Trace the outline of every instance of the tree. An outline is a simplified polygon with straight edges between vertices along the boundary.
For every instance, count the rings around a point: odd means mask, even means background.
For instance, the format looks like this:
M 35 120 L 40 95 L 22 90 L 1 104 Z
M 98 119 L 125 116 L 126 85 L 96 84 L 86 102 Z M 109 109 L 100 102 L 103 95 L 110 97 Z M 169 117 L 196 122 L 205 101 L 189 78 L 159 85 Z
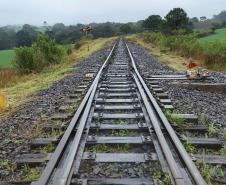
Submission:
M 199 21 L 200 20 L 196 17 L 194 17 L 190 19 L 190 22 L 194 23 L 198 23 Z
M 21 30 L 17 32 L 16 37 L 16 45 L 17 47 L 22 46 L 31 46 L 33 42 L 35 42 L 38 37 L 40 34 L 40 33 L 36 31 L 32 28 L 33 27 L 27 24 L 25 24 Z
M 220 29 L 222 25 L 221 23 L 217 22 L 212 22 L 213 28 L 213 30 L 218 29 Z
M 226 27 L 226 21 L 223 21 L 222 23 L 222 27 Z
M 94 38 L 103 37 L 108 37 L 115 36 L 119 31 L 119 24 L 117 23 L 113 23 L 108 22 L 104 23 L 97 24 L 93 23 L 89 25 L 92 26 L 93 30 L 92 29 L 92 33 L 94 37 Z M 121 24 L 120 25 L 121 27 Z
M 52 30 L 55 31 L 59 31 L 60 30 L 61 31 L 65 29 L 66 28 L 64 24 L 62 23 L 57 23 L 53 25 Z
M 187 29 L 189 25 L 189 19 L 186 12 L 181 8 L 175 8 L 169 12 L 165 17 L 168 27 L 172 29 L 172 30 L 181 29 Z
M 152 15 L 150 16 L 146 19 L 145 19 L 143 23 L 143 27 L 148 30 L 155 31 L 159 31 L 163 23 L 163 21 L 161 17 L 162 16 L 156 15 Z
M 13 28 L 6 27 L 2 27 L 1 29 L 0 27 L 0 50 L 5 49 L 9 49 L 14 47 L 15 45 L 15 36 L 16 34 Z
M 213 20 L 218 21 L 226 21 L 226 11 L 223 11 L 217 15 L 215 15 L 213 16 Z
M 125 34 L 131 33 L 132 29 L 130 25 L 131 24 L 123 24 L 120 28 L 120 32 L 121 32 Z

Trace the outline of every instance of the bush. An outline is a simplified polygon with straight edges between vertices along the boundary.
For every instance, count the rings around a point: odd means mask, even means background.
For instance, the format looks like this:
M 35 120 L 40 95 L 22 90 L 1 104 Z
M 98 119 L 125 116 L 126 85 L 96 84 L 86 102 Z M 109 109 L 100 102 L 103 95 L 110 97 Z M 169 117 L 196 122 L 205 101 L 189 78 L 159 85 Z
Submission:
M 37 41 L 30 47 L 21 47 L 16 49 L 15 52 L 16 54 L 14 62 L 14 66 L 16 70 L 20 73 L 24 73 L 39 72 L 45 67 L 53 64 L 57 64 L 60 63 L 65 55 L 65 49 L 62 47 L 56 44 L 54 41 L 47 37 L 43 36 L 42 36 L 37 39 Z
M 200 50 L 201 50 L 201 46 L 197 39 L 194 36 L 190 35 L 165 35 L 161 33 L 146 33 L 148 32 L 141 34 L 145 41 L 146 41 L 150 42 L 159 46 L 161 50 L 167 50 L 175 52 L 180 55 L 187 57 L 190 57 L 199 58 Z
M 21 48 L 16 48 L 15 53 L 16 53 L 14 63 L 14 67 L 21 73 L 29 73 L 35 69 L 36 69 L 36 66 L 34 62 L 34 56 L 33 58 L 34 52 L 34 51 L 32 47 L 19 47 Z
M 56 44 L 55 41 L 54 41 L 47 37 L 43 36 L 42 36 L 37 39 L 37 41 L 33 45 L 34 48 L 40 50 L 40 51 L 44 56 L 44 58 L 48 61 L 45 61 L 49 64 L 57 64 L 61 62 L 65 54 L 65 49 L 61 46 Z

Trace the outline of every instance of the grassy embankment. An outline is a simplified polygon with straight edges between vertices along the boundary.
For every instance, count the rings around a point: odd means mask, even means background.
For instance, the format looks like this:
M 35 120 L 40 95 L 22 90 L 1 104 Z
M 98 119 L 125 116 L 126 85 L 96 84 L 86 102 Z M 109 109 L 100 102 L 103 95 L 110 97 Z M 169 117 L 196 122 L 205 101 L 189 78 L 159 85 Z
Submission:
M 95 40 L 83 41 L 83 42 L 80 48 L 78 49 L 73 50 L 72 54 L 67 57 L 61 64 L 52 66 L 45 69 L 41 72 L 37 74 L 32 74 L 20 76 L 16 76 L 18 77 L 7 85 L 7 87 L 1 88 L 0 87 L 0 92 L 3 92 L 6 96 L 7 94 L 8 101 L 9 107 L 10 105 L 11 110 L 13 110 L 19 105 L 25 102 L 30 100 L 28 97 L 32 94 L 41 90 L 49 87 L 52 83 L 61 79 L 71 72 L 73 69 L 72 67 L 77 63 L 83 59 L 89 56 L 95 52 L 105 47 L 106 43 L 115 41 L 115 38 L 107 38 L 105 39 L 101 38 Z M 88 50 L 88 44 L 90 48 L 89 52 Z
M 221 39 L 226 32 L 222 30 L 217 30 L 218 36 L 212 35 L 216 40 L 206 38 L 206 41 L 197 39 L 195 35 L 186 35 L 168 36 L 158 33 L 145 32 L 143 33 L 134 35 L 127 37 L 127 39 L 149 49 L 152 55 L 159 59 L 160 62 L 167 65 L 176 70 L 181 71 L 185 71 L 187 68 L 188 58 L 192 57 L 195 62 L 200 66 L 206 68 L 210 70 L 221 71 L 226 71 L 226 40 L 224 41 Z M 207 37 L 210 38 L 210 36 Z
M 182 72 L 187 70 L 186 63 L 187 65 L 187 59 L 171 53 L 169 52 L 164 52 L 157 46 L 153 44 L 149 43 L 146 42 L 144 38 L 138 35 L 132 35 L 125 38 L 129 41 L 135 43 L 149 50 L 151 55 L 152 55 L 157 58 L 160 63 L 166 65 L 167 65 L 173 69 L 177 70 Z

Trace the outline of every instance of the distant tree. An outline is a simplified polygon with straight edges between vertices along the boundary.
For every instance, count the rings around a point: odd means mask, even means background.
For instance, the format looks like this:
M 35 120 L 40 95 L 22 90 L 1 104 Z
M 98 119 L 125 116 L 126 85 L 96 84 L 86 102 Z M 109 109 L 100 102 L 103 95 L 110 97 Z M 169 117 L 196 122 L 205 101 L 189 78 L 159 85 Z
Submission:
M 64 24 L 60 23 L 58 23 L 53 26 L 51 30 L 48 30 L 44 33 L 49 37 L 53 39 L 55 39 L 56 42 L 62 44 L 67 44 L 74 43 L 74 42 L 82 37 L 82 33 L 80 31 L 80 27 L 76 26 L 65 26 Z
M 124 33 L 122 34 L 127 34 L 132 32 L 132 28 L 131 28 L 130 24 L 123 24 L 120 28 L 120 32 Z
M 199 23 L 199 19 L 196 17 L 192 17 L 194 18 L 189 19 L 190 29 L 194 29 L 195 27 L 195 25 Z
M 215 15 L 213 16 L 213 20 L 218 21 L 226 21 L 226 11 L 223 11 L 217 15 Z
M 58 24 L 54 24 L 52 28 L 53 31 L 61 31 L 65 29 L 66 28 L 64 24 L 62 23 L 56 23 Z
M 113 26 L 109 25 L 111 24 L 107 24 L 103 26 L 102 30 L 104 34 L 104 37 L 110 37 L 114 35 L 115 34 L 115 30 L 114 30 Z
M 15 40 L 16 36 L 15 38 L 16 35 L 15 30 L 13 28 L 3 27 L 1 28 L 0 29 L 0 50 L 13 48 L 15 45 Z
M 91 24 L 92 28 L 93 28 L 92 33 L 94 37 L 94 38 L 103 37 L 109 37 L 114 36 L 120 32 L 120 28 L 121 24 L 106 22 L 107 23 L 95 24 Z
M 193 23 L 193 28 L 196 29 L 202 29 L 209 30 L 213 28 L 214 26 L 213 25 L 213 21 L 209 19 L 205 20 L 207 21 L 200 21 L 197 23 Z
M 168 27 L 173 30 L 180 29 L 187 29 L 189 25 L 189 19 L 186 12 L 181 8 L 175 8 L 169 12 L 165 17 Z
M 35 42 L 38 37 L 40 34 L 40 33 L 36 31 L 32 28 L 33 27 L 27 24 L 25 24 L 21 30 L 17 32 L 16 37 L 16 45 L 17 47 L 22 46 L 31 46 L 33 42 Z
M 222 22 L 222 27 L 226 27 L 226 20 Z
M 218 22 L 212 22 L 213 29 L 212 27 L 213 30 L 218 29 L 220 29 L 222 26 L 222 24 Z
M 206 21 L 207 19 L 207 17 L 205 16 L 201 16 L 200 19 L 200 21 Z
M 162 16 L 156 15 L 152 15 L 150 16 L 146 19 L 144 20 L 143 25 L 144 28 L 151 31 L 159 31 L 163 23 L 163 21 L 161 17 Z
M 134 33 L 138 33 L 144 31 L 144 29 L 143 24 L 144 20 L 139 20 L 141 21 L 136 21 L 138 22 L 134 23 L 133 28 L 134 26 L 133 31 Z
M 194 17 L 190 19 L 190 22 L 195 23 L 199 22 L 199 19 L 196 17 Z
M 80 24 L 69 26 L 67 26 L 62 23 L 58 23 L 52 26 L 48 26 L 47 22 L 45 20 L 43 23 L 44 26 L 40 27 L 31 26 L 27 24 L 22 27 L 14 26 L 10 26 L 0 27 L 0 49 L 9 49 L 14 47 L 25 46 L 31 46 L 32 43 L 37 40 L 38 36 L 43 34 L 54 40 L 58 43 L 63 44 L 69 44 L 78 42 L 84 35 L 80 30 L 88 25 Z M 90 35 L 94 38 L 105 37 L 109 37 L 118 35 L 122 32 L 125 33 L 132 33 L 141 32 L 144 30 L 142 26 L 143 21 L 139 21 L 134 23 L 127 23 L 126 26 L 121 26 L 124 24 L 108 22 L 104 23 L 93 23 L 89 24 L 93 29 Z

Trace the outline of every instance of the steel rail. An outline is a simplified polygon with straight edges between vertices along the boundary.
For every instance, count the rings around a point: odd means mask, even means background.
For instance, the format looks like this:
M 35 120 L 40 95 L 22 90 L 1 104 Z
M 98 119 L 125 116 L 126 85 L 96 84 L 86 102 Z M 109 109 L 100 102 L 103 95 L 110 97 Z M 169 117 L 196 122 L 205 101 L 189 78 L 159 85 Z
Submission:
M 133 73 L 133 77 L 140 93 L 144 104 L 146 109 L 148 113 L 149 119 L 150 119 L 155 132 L 161 147 L 165 157 L 170 169 L 171 175 L 172 173 L 174 183 L 177 185 L 184 185 L 186 184 L 183 176 L 175 159 L 174 158 L 172 153 L 166 140 L 162 131 L 160 127 L 160 122 L 158 118 L 156 113 L 153 108 L 149 102 L 144 90 L 136 74 L 137 73 Z
M 73 160 L 77 152 L 78 147 L 79 143 L 83 130 L 79 130 L 80 129 L 84 129 L 84 126 L 87 118 L 86 118 L 88 114 L 87 113 L 91 106 L 90 102 L 93 100 L 92 98 L 95 93 L 98 83 L 100 76 L 102 72 L 109 60 L 112 55 L 116 45 L 118 42 L 117 40 L 116 42 L 113 46 L 107 58 L 99 71 L 89 89 L 76 112 L 64 134 L 57 147 L 51 158 L 43 172 L 42 175 L 37 183 L 39 185 L 47 185 L 55 169 L 61 158 L 66 147 L 70 137 L 75 127 L 78 124 L 79 120 L 81 124 L 78 127 L 78 131 L 76 132 L 75 137 L 78 141 L 73 140 L 73 145 L 74 143 L 73 149 L 69 155 L 67 162 L 68 167 L 64 169 L 66 171 L 62 174 L 64 179 L 58 184 L 66 185 L 64 184 L 68 182 L 65 178 L 70 175 L 69 174 L 71 170 L 73 162 Z M 83 116 L 83 114 L 85 111 L 87 115 Z M 81 115 L 83 117 L 80 119 Z
M 127 50 L 129 54 L 134 70 L 140 82 L 141 83 L 145 93 L 146 93 L 148 98 L 153 106 L 153 107 L 155 110 L 166 129 L 174 145 L 179 153 L 179 154 L 186 166 L 190 174 L 197 185 L 207 185 L 207 184 L 201 175 L 199 171 L 193 162 L 191 158 L 188 154 L 180 140 L 176 134 L 174 130 L 168 121 L 161 109 L 153 96 L 147 86 L 140 74 L 137 68 L 131 52 L 127 44 L 125 42 Z M 165 156 L 169 165 L 174 172 L 174 169 L 172 169 L 174 165 L 169 163 L 171 163 L 171 162 L 167 155 Z M 161 146 L 163 151 L 165 150 L 165 145 L 163 145 Z M 166 155 L 167 153 L 164 152 L 165 154 Z M 172 173 L 176 173 L 176 170 L 175 172 Z
M 138 89 L 140 93 L 144 103 L 150 119 L 151 121 L 157 137 L 165 157 L 170 169 L 176 185 L 184 185 L 186 184 L 182 174 L 181 173 L 177 164 L 169 147 L 162 131 L 160 127 L 160 125 L 155 113 L 152 107 L 149 103 L 148 99 L 137 77 L 135 74 L 133 74 L 135 82 L 137 85 Z

